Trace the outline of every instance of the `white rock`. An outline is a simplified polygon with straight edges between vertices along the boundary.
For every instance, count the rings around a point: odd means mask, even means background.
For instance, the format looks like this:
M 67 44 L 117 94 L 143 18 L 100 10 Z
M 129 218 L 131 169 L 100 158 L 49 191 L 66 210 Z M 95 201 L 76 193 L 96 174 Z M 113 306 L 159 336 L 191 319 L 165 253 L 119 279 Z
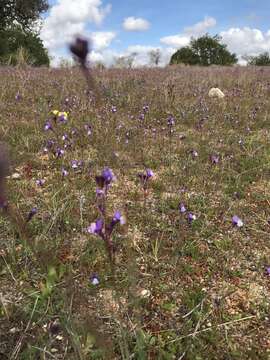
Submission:
M 210 96 L 208 97 L 213 97 L 218 98 L 220 99 L 225 97 L 224 93 L 218 88 L 211 88 L 209 91 L 208 95 Z
M 11 178 L 17 180 L 15 179 L 20 179 L 21 178 L 21 174 L 16 172 L 17 173 L 13 173 L 11 176 Z

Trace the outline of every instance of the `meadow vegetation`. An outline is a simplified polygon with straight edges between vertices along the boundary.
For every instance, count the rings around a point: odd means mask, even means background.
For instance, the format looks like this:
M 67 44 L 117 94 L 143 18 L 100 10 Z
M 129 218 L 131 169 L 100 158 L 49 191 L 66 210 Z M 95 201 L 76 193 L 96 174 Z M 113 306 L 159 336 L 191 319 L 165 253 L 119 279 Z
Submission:
M 95 103 L 80 69 L 0 68 L 0 122 L 1 140 L 8 145 L 11 161 L 6 188 L 8 204 L 14 213 L 8 214 L 2 205 L 0 221 L 0 359 L 182 359 L 189 360 L 270 359 L 269 319 L 270 277 L 270 169 L 270 72 L 267 68 L 239 67 L 194 67 L 172 66 L 162 69 L 122 69 L 96 70 L 94 75 L 100 89 L 102 102 Z M 208 92 L 211 87 L 219 87 L 226 94 L 224 99 L 208 98 Z M 100 229 L 97 218 L 104 222 Z

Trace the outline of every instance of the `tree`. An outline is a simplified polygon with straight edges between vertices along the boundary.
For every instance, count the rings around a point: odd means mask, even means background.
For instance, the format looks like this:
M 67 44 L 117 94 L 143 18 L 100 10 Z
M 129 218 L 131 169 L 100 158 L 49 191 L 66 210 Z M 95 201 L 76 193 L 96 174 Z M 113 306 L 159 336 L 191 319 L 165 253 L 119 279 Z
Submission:
M 114 66 L 118 68 L 132 68 L 133 63 L 138 53 L 134 52 L 129 55 L 123 56 L 115 57 L 114 62 L 115 65 Z
M 237 63 L 237 58 L 235 54 L 229 52 L 226 45 L 221 43 L 222 38 L 220 36 L 216 35 L 212 37 L 208 34 L 207 34 L 197 39 L 191 39 L 190 45 L 182 48 L 172 55 L 170 62 L 170 64 L 177 64 L 181 63 L 193 65 L 197 65 L 208 66 L 213 64 L 218 65 L 232 65 Z
M 34 32 L 23 30 L 19 25 L 15 25 L 5 30 L 0 30 L 0 63 L 4 64 L 17 65 L 18 61 L 18 55 L 22 53 L 22 49 L 24 49 L 24 53 L 28 55 L 25 58 L 25 62 L 31 65 L 35 66 L 39 66 L 44 65 L 49 66 L 49 59 L 47 51 L 44 47 L 42 42 L 38 35 Z
M 48 0 L 0 0 L 0 28 L 1 30 L 13 25 L 15 23 L 20 24 L 24 30 L 27 28 L 29 29 L 34 22 L 40 18 L 40 14 L 48 10 Z
M 49 65 L 49 59 L 47 51 L 44 47 L 37 30 L 34 30 L 33 26 L 39 18 L 41 13 L 48 9 L 48 0 L 0 0 L 0 63 L 5 64 L 18 64 L 18 57 L 21 61 L 24 56 L 25 58 L 25 62 L 35 66 L 44 65 Z
M 149 52 L 150 63 L 156 65 L 154 66 L 158 66 L 159 63 L 161 58 L 161 53 L 160 49 L 154 49 Z
M 263 52 L 265 53 L 262 53 L 257 56 L 247 56 L 246 59 L 248 63 L 248 65 L 263 66 L 270 66 L 270 54 L 267 52 Z

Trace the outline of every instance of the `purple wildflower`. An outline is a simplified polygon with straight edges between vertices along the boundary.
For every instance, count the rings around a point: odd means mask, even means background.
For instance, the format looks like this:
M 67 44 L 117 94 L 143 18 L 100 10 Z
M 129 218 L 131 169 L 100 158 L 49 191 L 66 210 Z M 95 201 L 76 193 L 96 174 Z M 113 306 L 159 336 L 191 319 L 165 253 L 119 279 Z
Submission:
M 110 224 L 109 225 L 106 230 L 107 230 L 107 233 L 109 236 L 112 232 L 116 224 L 120 223 L 120 225 L 124 225 L 126 222 L 125 217 L 122 215 L 120 211 L 116 211 L 114 214 Z
M 266 275 L 269 276 L 270 276 L 270 267 L 266 267 Z
M 191 223 L 195 220 L 196 220 L 196 215 L 192 214 L 194 213 L 189 213 L 188 216 L 188 222 Z
M 111 108 L 111 112 L 114 113 L 118 112 L 117 111 L 117 110 L 116 106 L 112 106 Z
M 116 223 L 118 223 L 118 222 L 122 225 L 124 225 L 126 222 L 125 218 L 121 213 L 120 211 L 116 211 L 114 214 L 112 221 Z
M 38 211 L 36 207 L 35 207 L 33 208 L 32 208 L 28 215 L 26 222 L 28 222 L 32 219 L 35 214 L 36 216 L 37 211 Z
M 139 116 L 139 120 L 143 121 L 145 118 L 145 114 L 143 113 L 142 112 Z
M 103 176 L 106 185 L 109 185 L 111 182 L 116 180 L 116 178 L 114 174 L 110 168 L 105 168 L 102 173 L 102 178 Z
M 149 106 L 148 105 L 144 105 L 143 108 L 143 110 L 145 113 L 149 111 Z
M 68 139 L 68 134 L 64 133 L 66 134 L 63 134 L 62 139 L 63 141 L 67 141 Z
M 168 119 L 167 117 L 167 123 L 169 127 L 171 127 L 175 125 L 175 119 L 172 115 L 169 115 Z
M 45 131 L 52 130 L 53 130 L 53 128 L 50 122 L 46 122 L 44 128 Z
M 185 213 L 187 210 L 184 204 L 182 203 L 179 204 L 179 209 L 180 213 Z
M 86 131 L 88 136 L 91 136 L 92 134 L 92 129 L 91 125 L 85 124 L 84 127 Z
M 36 185 L 41 186 L 43 186 L 45 183 L 45 179 L 37 179 L 36 181 Z
M 98 219 L 98 220 L 95 221 L 97 222 L 91 223 L 91 225 L 87 228 L 87 232 L 91 234 L 95 234 L 100 236 L 103 237 L 103 226 L 104 224 L 102 219 Z
M 99 285 L 100 281 L 98 276 L 97 274 L 93 274 L 90 279 L 91 284 L 95 286 Z
M 232 223 L 234 226 L 241 227 L 244 225 L 243 221 L 236 215 L 235 214 L 232 218 Z
M 58 121 L 61 123 L 66 123 L 67 121 L 67 113 L 65 112 L 59 112 L 58 117 Z
M 17 101 L 19 101 L 23 98 L 22 97 L 19 92 L 18 92 L 15 97 L 16 102 Z
M 213 165 L 215 165 L 219 163 L 219 159 L 220 160 L 218 155 L 213 154 L 213 155 L 210 156 L 210 160 Z
M 55 152 L 56 159 L 57 158 L 59 158 L 63 156 L 65 151 L 63 149 L 59 148 L 57 148 Z
M 193 159 L 196 159 L 194 158 L 198 157 L 198 152 L 195 150 L 191 150 L 191 154 Z
M 62 176 L 64 177 L 68 176 L 68 171 L 64 168 L 62 168 L 61 171 Z

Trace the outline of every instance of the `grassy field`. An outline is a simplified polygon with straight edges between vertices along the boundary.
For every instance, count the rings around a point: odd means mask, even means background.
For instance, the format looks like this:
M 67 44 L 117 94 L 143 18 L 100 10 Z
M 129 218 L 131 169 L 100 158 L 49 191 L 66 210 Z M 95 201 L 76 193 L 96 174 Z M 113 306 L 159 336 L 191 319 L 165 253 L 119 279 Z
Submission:
M 102 103 L 94 104 L 80 69 L 0 69 L 0 139 L 8 145 L 11 161 L 10 172 L 6 182 L 8 205 L 1 210 L 0 225 L 0 359 L 178 359 L 191 360 L 270 359 L 269 311 L 270 287 L 270 154 L 270 70 L 257 68 L 207 68 L 173 67 L 164 69 L 101 70 L 94 73 L 101 89 Z M 208 98 L 210 87 L 218 87 L 227 95 L 221 100 Z M 238 217 L 233 225 L 233 216 Z

